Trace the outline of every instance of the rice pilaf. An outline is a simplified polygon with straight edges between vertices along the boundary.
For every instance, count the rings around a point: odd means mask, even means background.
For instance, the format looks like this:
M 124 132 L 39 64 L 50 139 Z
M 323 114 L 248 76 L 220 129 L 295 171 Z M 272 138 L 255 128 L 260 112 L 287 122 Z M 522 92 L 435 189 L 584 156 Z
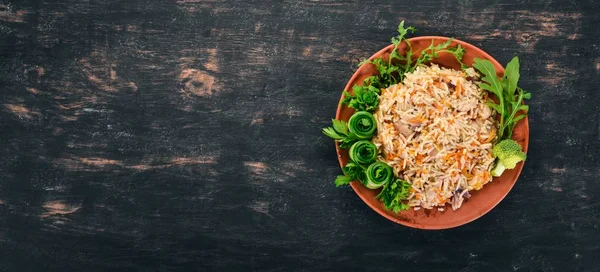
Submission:
M 471 68 L 464 71 L 442 68 L 434 64 L 430 66 L 420 66 L 412 73 L 407 73 L 402 83 L 388 87 L 382 91 L 379 105 L 374 115 L 377 122 L 378 131 L 373 140 L 379 151 L 379 158 L 391 166 L 398 177 L 410 183 L 412 187 L 408 200 L 408 205 L 417 209 L 422 208 L 443 210 L 445 205 L 449 203 L 454 210 L 460 208 L 464 199 L 469 197 L 469 191 L 478 190 L 493 179 L 490 173 L 494 160 L 492 152 L 493 143 L 496 137 L 497 123 L 494 118 L 494 114 L 487 104 L 487 92 L 481 89 L 471 80 L 479 75 Z

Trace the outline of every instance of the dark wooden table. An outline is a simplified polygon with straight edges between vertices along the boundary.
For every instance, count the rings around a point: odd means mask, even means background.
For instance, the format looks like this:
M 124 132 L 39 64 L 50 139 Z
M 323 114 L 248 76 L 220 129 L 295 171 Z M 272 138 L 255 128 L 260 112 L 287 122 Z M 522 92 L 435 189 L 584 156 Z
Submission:
M 354 1 L 82 0 L 0 0 L 0 271 L 139 271 L 170 270 L 201 271 L 326 271 L 346 269 L 360 271 L 600 271 L 600 120 L 598 79 L 600 75 L 600 3 L 596 1 L 469 1 Z M 521 85 L 532 93 L 530 153 L 523 174 L 509 196 L 491 212 L 469 225 L 445 231 L 419 231 L 394 224 L 373 212 L 348 188 L 335 188 L 331 180 L 340 172 L 332 141 L 319 132 L 332 119 L 340 93 L 359 61 L 387 45 L 401 19 L 419 29 L 418 35 L 452 36 L 477 45 L 505 64 L 515 54 L 521 58 Z

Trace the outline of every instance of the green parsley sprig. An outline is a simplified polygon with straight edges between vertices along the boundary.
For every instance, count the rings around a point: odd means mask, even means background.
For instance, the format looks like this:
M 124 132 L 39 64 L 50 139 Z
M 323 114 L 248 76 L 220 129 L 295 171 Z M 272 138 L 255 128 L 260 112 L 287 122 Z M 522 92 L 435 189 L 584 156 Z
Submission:
M 353 85 L 353 89 L 354 95 L 346 91 L 343 92 L 345 97 L 342 103 L 346 104 L 350 107 L 355 109 L 358 111 L 362 111 L 373 112 L 377 107 L 379 103 L 379 99 L 380 89 L 377 88 L 369 84 L 361 86 L 359 85 Z
M 351 161 L 345 165 L 342 169 L 342 170 L 345 175 L 340 175 L 334 180 L 336 187 L 337 187 L 349 184 L 350 183 L 355 180 L 357 180 L 361 181 L 365 180 L 365 173 L 366 167 L 362 166 L 359 164 L 352 161 Z
M 348 123 L 342 120 L 332 119 L 332 126 L 330 127 L 323 128 L 322 131 L 325 135 L 335 140 L 340 144 L 340 148 L 349 148 L 354 143 L 361 139 L 355 134 L 350 132 L 348 127 Z
M 408 210 L 409 206 L 402 201 L 407 199 L 410 193 L 410 189 L 411 187 L 410 183 L 400 179 L 394 179 L 393 181 L 389 182 L 385 185 L 380 193 L 375 197 L 382 201 L 386 209 L 390 210 L 396 213 L 403 210 Z

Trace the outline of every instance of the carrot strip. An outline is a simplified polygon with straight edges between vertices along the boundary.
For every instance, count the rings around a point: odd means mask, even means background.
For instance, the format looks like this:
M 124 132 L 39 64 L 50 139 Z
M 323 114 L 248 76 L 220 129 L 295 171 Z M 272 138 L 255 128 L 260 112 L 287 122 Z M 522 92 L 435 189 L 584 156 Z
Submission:
M 484 143 L 488 143 L 492 141 L 495 136 L 495 132 L 496 133 L 494 129 L 492 129 L 491 128 L 490 133 L 487 138 L 484 142 Z
M 464 94 L 464 89 L 460 81 L 457 81 L 456 89 L 456 93 L 460 94 L 458 95 Z

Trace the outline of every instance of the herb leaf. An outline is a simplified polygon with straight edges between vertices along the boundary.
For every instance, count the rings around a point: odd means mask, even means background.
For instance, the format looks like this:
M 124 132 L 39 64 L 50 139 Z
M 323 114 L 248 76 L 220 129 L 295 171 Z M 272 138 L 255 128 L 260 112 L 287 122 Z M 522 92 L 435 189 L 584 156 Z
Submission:
M 354 133 L 350 133 L 349 131 L 347 122 L 340 120 L 332 119 L 332 127 L 327 127 L 322 129 L 322 132 L 327 136 L 335 140 L 340 144 L 340 148 L 349 148 L 352 144 L 360 139 Z
M 338 132 L 344 134 L 348 134 L 348 123 L 342 120 L 332 119 L 333 129 Z
M 504 92 L 510 95 L 510 96 L 514 96 L 514 93 L 517 87 L 517 84 L 520 77 L 519 68 L 519 61 L 518 57 L 514 57 L 507 65 L 502 80 L 506 85 L 505 89 L 504 87 Z
M 526 115 L 529 109 L 528 105 L 522 105 L 524 99 L 529 99 L 532 95 L 517 86 L 520 75 L 519 72 L 519 61 L 518 57 L 514 57 L 507 65 L 502 80 L 497 79 L 495 67 L 490 61 L 476 58 L 473 65 L 483 76 L 479 87 L 492 93 L 497 97 L 498 103 L 487 102 L 488 106 L 497 111 L 500 116 L 500 127 L 498 133 L 498 141 L 511 138 L 513 129 L 518 121 L 526 116 L 517 115 L 518 112 L 523 111 Z
M 499 102 L 499 109 L 495 108 L 500 115 L 500 129 L 498 133 L 499 139 L 503 136 L 503 132 L 505 128 L 505 119 L 509 113 L 509 109 L 505 109 L 505 99 L 502 85 L 496 74 L 494 66 L 489 60 L 475 58 L 474 60 L 473 67 L 480 71 L 483 75 L 482 80 L 483 82 L 479 84 L 479 87 L 490 92 L 496 96 Z
M 350 183 L 354 180 L 353 179 L 347 176 L 343 175 L 338 175 L 334 182 L 335 182 L 336 187 L 337 187 L 349 184 Z
M 490 61 L 483 59 L 476 58 L 474 61 L 473 66 L 474 67 L 481 72 L 485 76 L 481 79 L 487 83 L 481 83 L 480 86 L 481 88 L 491 92 L 500 98 L 502 97 L 502 91 L 503 89 L 501 84 L 496 75 L 495 69 L 493 65 Z
M 495 103 L 491 102 L 488 101 L 487 104 L 489 107 L 495 110 L 496 110 L 496 112 L 500 113 L 502 111 L 500 107 L 501 106 Z
M 515 123 L 527 116 L 527 114 L 523 114 L 519 115 L 513 118 L 513 122 L 515 122 Z
M 354 134 L 353 133 L 349 133 L 345 138 L 340 141 L 340 148 L 347 149 L 351 147 L 356 141 L 360 140 L 361 139 Z
M 409 206 L 402 201 L 407 199 L 410 194 L 411 184 L 401 179 L 395 179 L 385 185 L 382 190 L 376 197 L 382 201 L 386 209 L 390 210 L 396 213 L 403 210 L 408 210 Z
M 338 175 L 334 181 L 336 186 L 337 187 L 349 184 L 353 181 L 358 180 L 363 184 L 365 180 L 365 172 L 366 168 L 352 161 L 348 162 L 342 169 L 344 175 Z
M 354 180 L 360 180 L 362 183 L 365 179 L 365 175 L 364 170 L 365 172 L 366 168 L 357 163 L 351 161 L 342 168 L 343 173 L 348 176 Z
M 344 91 L 345 98 L 342 100 L 342 104 L 346 104 L 350 107 L 355 109 L 359 111 L 364 111 L 373 112 L 377 107 L 379 103 L 379 98 L 378 93 L 380 92 L 379 89 L 369 85 L 363 86 L 358 85 L 354 85 L 353 90 L 354 94 Z
M 336 140 L 341 140 L 345 138 L 345 135 L 341 135 L 336 132 L 334 128 L 330 127 L 326 127 L 328 128 L 324 128 L 322 131 L 325 135 Z

